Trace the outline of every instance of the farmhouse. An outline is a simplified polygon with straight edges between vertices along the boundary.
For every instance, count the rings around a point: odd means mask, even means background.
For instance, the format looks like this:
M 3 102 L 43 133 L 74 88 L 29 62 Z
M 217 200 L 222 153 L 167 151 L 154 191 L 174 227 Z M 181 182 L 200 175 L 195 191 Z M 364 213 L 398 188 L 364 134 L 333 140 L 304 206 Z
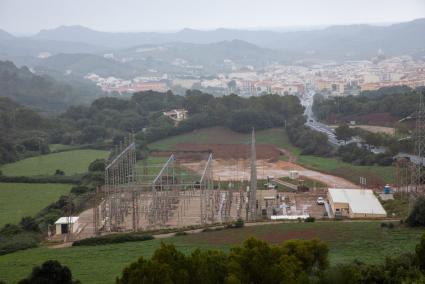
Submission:
M 79 221 L 78 223 L 79 217 L 61 217 L 55 222 L 56 228 L 56 235 L 60 235 L 70 233 L 76 233 L 79 227 Z
M 343 216 L 353 218 L 381 218 L 387 216 L 386 212 L 375 195 L 372 190 L 366 189 L 352 189 L 332 188 L 328 188 L 328 200 L 330 204 L 332 210 L 335 216 Z

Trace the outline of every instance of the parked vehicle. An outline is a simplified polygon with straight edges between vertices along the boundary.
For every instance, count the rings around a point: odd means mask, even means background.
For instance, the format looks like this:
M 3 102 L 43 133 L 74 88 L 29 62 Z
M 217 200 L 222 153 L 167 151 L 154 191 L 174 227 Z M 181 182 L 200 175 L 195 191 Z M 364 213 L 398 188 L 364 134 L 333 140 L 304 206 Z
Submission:
M 324 205 L 325 203 L 325 201 L 323 197 L 318 197 L 317 202 L 318 205 Z

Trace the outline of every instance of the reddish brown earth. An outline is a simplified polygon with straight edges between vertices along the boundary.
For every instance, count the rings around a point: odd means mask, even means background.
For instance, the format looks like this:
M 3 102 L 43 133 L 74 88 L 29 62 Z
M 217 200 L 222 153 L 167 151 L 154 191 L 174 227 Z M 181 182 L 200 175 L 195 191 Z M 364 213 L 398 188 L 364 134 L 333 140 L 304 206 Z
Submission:
M 214 158 L 223 159 L 248 159 L 250 156 L 250 144 L 198 144 L 182 143 L 175 146 L 178 151 L 208 151 L 213 152 Z M 256 151 L 257 159 L 278 159 L 281 154 L 281 150 L 279 150 L 276 146 L 267 144 L 256 144 Z
M 238 229 L 231 232 L 229 230 L 215 231 L 189 235 L 185 237 L 185 241 L 192 244 L 194 243 L 220 246 L 240 244 L 249 237 L 253 237 L 270 243 L 279 244 L 287 240 L 302 239 L 309 239 L 318 238 L 325 241 L 329 239 L 335 239 L 335 232 L 316 228 L 308 228 L 301 230 L 295 230 L 291 231 L 286 229 L 283 227 L 275 227 L 272 229 L 268 226 L 260 226 L 250 226 L 240 230 Z
M 330 117 L 328 121 L 331 123 L 335 123 L 342 122 L 348 123 L 351 121 L 356 121 L 356 124 L 378 125 L 381 126 L 393 126 L 398 120 L 399 119 L 395 117 L 388 113 L 370 113 L 372 114 L 360 115 L 353 115 L 341 117 L 333 116 L 335 117 Z

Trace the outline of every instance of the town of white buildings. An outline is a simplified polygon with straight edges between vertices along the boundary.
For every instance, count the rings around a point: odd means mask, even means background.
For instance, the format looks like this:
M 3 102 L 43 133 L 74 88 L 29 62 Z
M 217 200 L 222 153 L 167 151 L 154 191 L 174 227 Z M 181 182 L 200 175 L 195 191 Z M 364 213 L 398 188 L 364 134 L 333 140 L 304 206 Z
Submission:
M 414 60 L 409 56 L 376 59 L 372 61 L 365 60 L 361 61 L 347 61 L 343 63 L 333 63 L 309 65 L 302 64 L 298 65 L 284 65 L 274 64 L 256 71 L 252 66 L 233 67 L 231 72 L 223 72 L 212 77 L 204 78 L 200 76 L 182 76 L 152 72 L 156 76 L 148 76 L 138 77 L 128 80 L 113 77 L 103 78 L 93 73 L 88 74 L 85 78 L 94 82 L 107 92 L 130 93 L 139 91 L 152 90 L 162 92 L 175 88 L 186 89 L 200 89 L 218 95 L 234 93 L 243 96 L 256 96 L 266 93 L 282 95 L 303 95 L 306 89 L 313 89 L 317 91 L 324 92 L 332 96 L 356 95 L 361 91 L 378 89 L 382 87 L 405 85 L 413 88 L 425 85 L 425 60 Z M 227 58 L 222 65 L 227 66 L 233 62 Z M 194 66 L 199 70 L 200 66 Z

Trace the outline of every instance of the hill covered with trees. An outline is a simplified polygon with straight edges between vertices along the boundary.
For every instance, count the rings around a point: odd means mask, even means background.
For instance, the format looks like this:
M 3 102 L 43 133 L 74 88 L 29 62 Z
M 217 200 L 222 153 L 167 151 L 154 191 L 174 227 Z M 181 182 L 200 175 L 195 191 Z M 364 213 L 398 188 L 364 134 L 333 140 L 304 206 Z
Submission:
M 302 107 L 298 98 L 294 96 L 267 95 L 259 97 L 243 98 L 236 95 L 217 97 L 194 90 L 189 90 L 185 96 L 174 95 L 170 92 L 162 93 L 151 91 L 136 93 L 128 100 L 113 98 L 99 98 L 89 106 L 71 107 L 60 117 L 75 129 L 62 134 L 63 139 L 61 143 L 69 143 L 77 141 L 81 143 L 93 143 L 102 139 L 109 139 L 118 140 L 128 132 L 135 132 L 142 145 L 151 142 L 170 136 L 188 132 L 205 127 L 222 126 L 238 132 L 249 132 L 253 128 L 258 130 L 276 127 L 286 127 L 291 142 L 303 149 L 305 154 L 325 154 L 330 151 L 326 136 L 308 129 L 304 126 L 305 120 Z M 184 108 L 188 110 L 189 118 L 176 126 L 174 121 L 164 116 L 162 112 L 176 108 Z
M 0 98 L 0 164 L 16 161 L 20 158 L 37 154 L 49 153 L 48 142 L 54 141 L 53 137 L 56 129 L 60 128 L 60 123 L 56 120 L 46 117 L 26 107 L 24 107 L 8 98 Z
M 77 104 L 85 104 L 89 103 L 99 96 L 104 94 L 99 88 L 73 84 L 73 86 L 58 81 L 48 76 L 40 76 L 33 73 L 26 67 L 19 68 L 9 61 L 0 61 L 0 97 L 8 97 L 21 104 L 43 112 L 56 112 L 63 111 L 69 106 Z

